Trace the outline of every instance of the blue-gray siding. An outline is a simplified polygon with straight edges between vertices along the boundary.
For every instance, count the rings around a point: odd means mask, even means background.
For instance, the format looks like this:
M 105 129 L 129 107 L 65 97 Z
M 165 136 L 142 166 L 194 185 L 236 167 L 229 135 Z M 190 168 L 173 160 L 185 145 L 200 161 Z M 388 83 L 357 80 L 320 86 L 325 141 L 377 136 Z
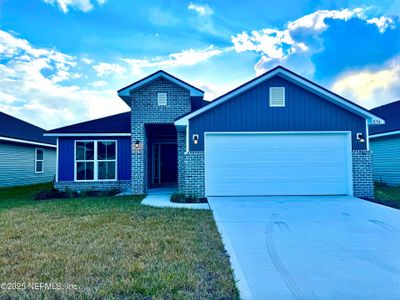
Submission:
M 324 99 L 313 93 L 278 76 L 276 76 L 216 107 L 191 119 L 189 125 L 190 151 L 202 151 L 204 148 L 204 132 L 219 131 L 352 131 L 352 142 L 353 150 L 362 150 L 366 149 L 366 145 L 356 140 L 356 133 L 360 132 L 365 135 L 366 124 L 365 119 L 346 110 Z M 282 108 L 278 107 L 269 107 L 269 87 L 277 86 L 285 87 L 286 101 L 286 106 Z M 192 141 L 193 134 L 199 134 L 200 140 L 196 146 Z
M 52 148 L 38 147 L 15 143 L 10 143 L 0 142 L 0 187 L 24 185 L 34 184 L 53 181 L 56 170 L 56 149 Z M 35 173 L 35 148 L 40 148 L 44 149 L 44 173 Z
M 370 147 L 372 151 L 373 157 L 373 165 L 374 181 L 381 181 L 390 185 L 400 185 L 400 134 L 395 136 L 378 138 L 370 139 Z

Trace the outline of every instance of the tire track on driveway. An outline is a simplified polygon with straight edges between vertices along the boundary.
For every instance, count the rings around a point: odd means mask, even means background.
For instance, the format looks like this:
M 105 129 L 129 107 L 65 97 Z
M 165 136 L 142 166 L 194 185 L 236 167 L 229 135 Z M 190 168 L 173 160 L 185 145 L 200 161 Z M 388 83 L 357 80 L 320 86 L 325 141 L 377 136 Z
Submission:
M 276 220 L 277 216 L 276 214 L 272 214 L 271 218 L 267 223 L 265 231 L 265 236 L 266 244 L 268 251 L 270 257 L 279 275 L 282 279 L 292 294 L 294 299 L 305 300 L 311 299 L 310 300 L 316 299 L 315 295 L 311 288 L 308 294 L 304 293 L 297 283 L 295 279 L 291 275 L 283 263 L 277 251 L 273 237 L 274 227 L 275 223 L 281 231 L 290 232 L 290 228 L 285 222 Z

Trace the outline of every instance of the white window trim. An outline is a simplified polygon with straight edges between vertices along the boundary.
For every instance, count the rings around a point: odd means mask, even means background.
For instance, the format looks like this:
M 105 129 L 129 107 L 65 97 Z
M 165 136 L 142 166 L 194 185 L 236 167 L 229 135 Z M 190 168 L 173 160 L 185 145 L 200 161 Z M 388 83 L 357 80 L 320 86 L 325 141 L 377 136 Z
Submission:
M 75 140 L 74 143 L 74 181 L 77 182 L 101 182 L 110 181 L 110 182 L 119 180 L 118 179 L 118 144 L 117 140 Z M 79 160 L 79 162 L 86 162 L 86 161 L 95 163 L 94 164 L 94 179 L 92 180 L 78 180 L 77 177 L 77 169 L 76 150 L 76 146 L 77 142 L 94 142 L 94 160 Z M 98 179 L 98 162 L 104 161 L 102 160 L 98 160 L 97 157 L 97 148 L 98 142 L 115 142 L 115 150 L 116 154 L 115 156 L 115 160 L 104 160 L 107 161 L 115 161 L 115 179 Z
M 168 93 L 166 92 L 158 92 L 157 95 L 157 105 L 160 106 L 167 106 L 168 104 Z M 161 94 L 165 95 L 165 104 L 163 103 L 160 104 L 160 100 L 159 97 Z
M 45 152 L 43 148 L 35 148 L 35 161 L 34 168 L 35 174 L 39 174 L 44 173 L 44 157 L 45 153 L 43 152 Z M 37 155 L 38 150 L 42 150 L 43 156 L 42 160 L 38 160 Z M 42 163 L 42 169 L 41 171 L 37 171 L 37 162 L 38 162 L 41 161 Z
M 285 87 L 278 86 L 274 86 L 269 88 L 269 106 L 272 107 L 285 107 L 286 105 L 286 98 Z M 277 104 L 279 105 L 273 104 L 272 99 L 272 93 L 273 89 L 282 89 L 283 93 L 283 104 Z

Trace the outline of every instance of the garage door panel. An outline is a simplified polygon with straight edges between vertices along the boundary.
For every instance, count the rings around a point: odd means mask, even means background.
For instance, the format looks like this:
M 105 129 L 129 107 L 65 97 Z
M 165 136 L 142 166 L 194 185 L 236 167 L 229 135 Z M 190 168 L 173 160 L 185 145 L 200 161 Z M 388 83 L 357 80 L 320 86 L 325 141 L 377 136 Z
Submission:
M 297 135 L 279 134 L 236 134 L 229 134 L 207 135 L 206 140 L 205 158 L 206 166 L 206 195 L 211 196 L 262 195 L 315 195 L 338 194 L 349 194 L 349 142 L 347 134 L 330 134 L 301 134 Z

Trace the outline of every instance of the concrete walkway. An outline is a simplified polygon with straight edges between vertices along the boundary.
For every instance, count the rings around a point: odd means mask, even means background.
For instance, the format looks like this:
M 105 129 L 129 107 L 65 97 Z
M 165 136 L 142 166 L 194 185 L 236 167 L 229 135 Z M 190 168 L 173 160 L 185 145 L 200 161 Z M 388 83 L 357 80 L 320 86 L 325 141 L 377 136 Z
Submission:
M 343 299 L 386 299 L 400 299 L 400 211 L 349 196 L 301 197 L 208 197 L 209 203 L 226 248 L 230 256 L 231 262 L 241 295 L 243 299 L 326 299 L 330 300 Z
M 170 198 L 173 193 L 177 191 L 175 187 L 161 187 L 159 188 L 153 188 L 148 190 L 147 196 L 143 199 L 141 203 L 145 205 L 157 207 L 167 207 L 178 208 L 199 209 L 209 209 L 208 203 L 174 203 L 170 201 Z

